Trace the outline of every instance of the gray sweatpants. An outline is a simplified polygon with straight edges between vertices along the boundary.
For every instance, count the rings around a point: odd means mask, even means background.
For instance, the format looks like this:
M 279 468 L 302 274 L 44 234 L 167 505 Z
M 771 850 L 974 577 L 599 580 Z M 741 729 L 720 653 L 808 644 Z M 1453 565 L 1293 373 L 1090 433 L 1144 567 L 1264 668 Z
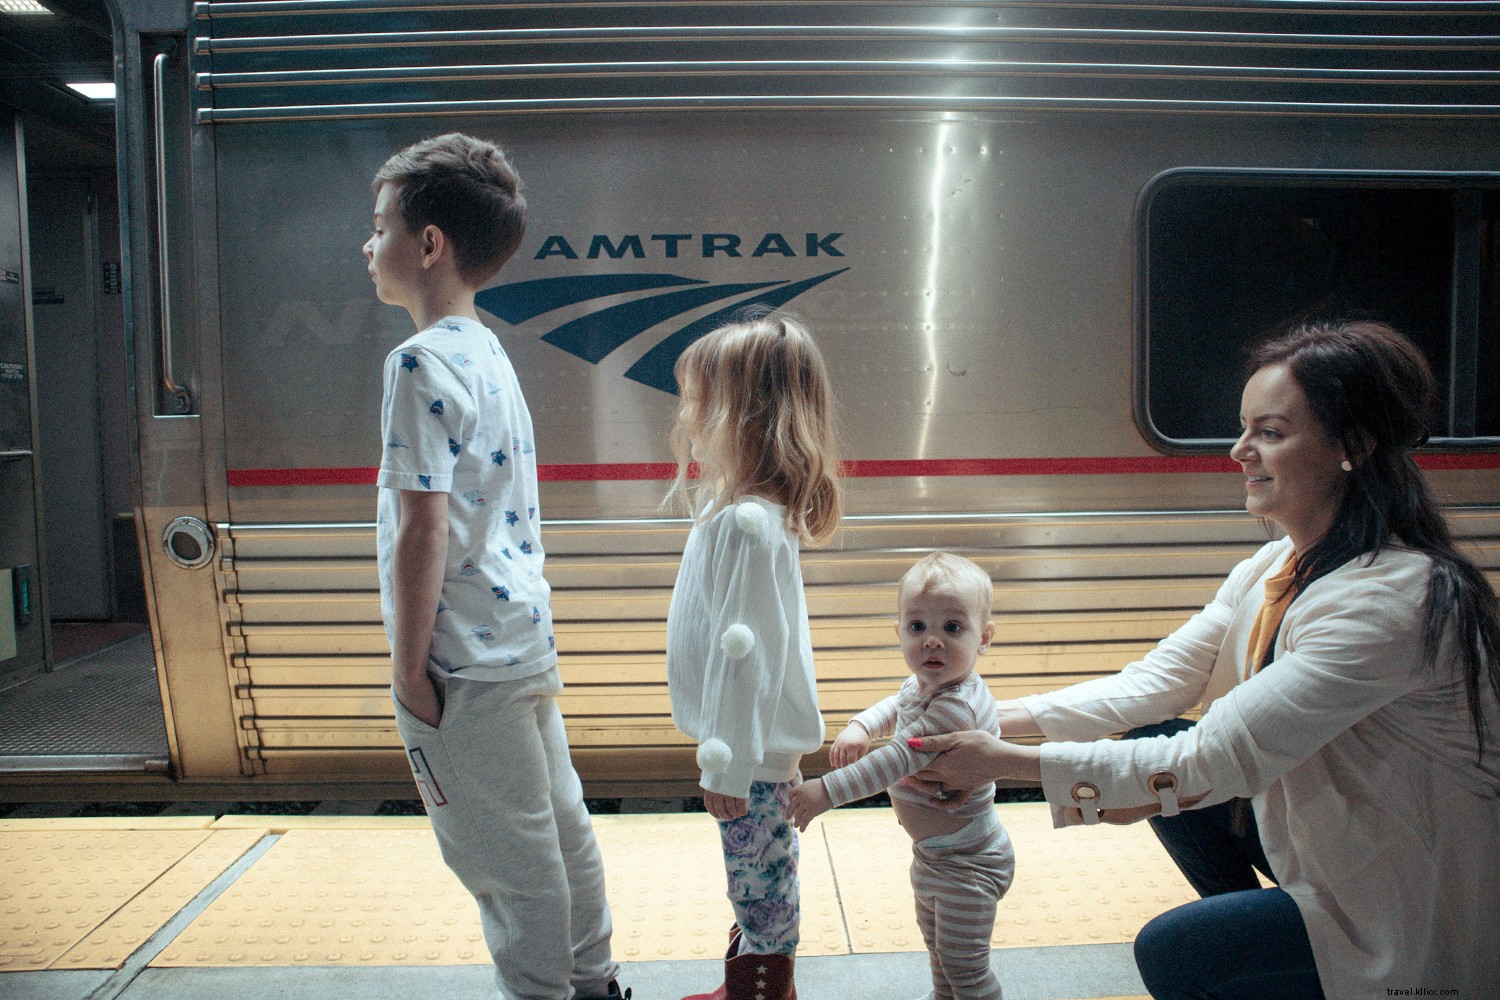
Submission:
M 571 1000 L 575 997 L 603 997 L 619 969 L 610 956 L 611 916 L 605 899 L 602 861 L 569 753 L 563 721 L 555 700 L 562 687 L 556 667 L 530 678 L 498 682 L 435 677 L 444 706 L 440 727 L 433 729 L 396 704 L 398 728 L 446 864 L 477 901 L 502 1000 Z
M 1014 853 L 1008 835 L 992 809 L 953 834 L 914 842 L 911 874 L 918 923 L 930 956 L 934 1000 L 1002 1000 L 1001 986 L 990 965 L 990 944 L 998 902 L 1010 886 L 1014 872 Z

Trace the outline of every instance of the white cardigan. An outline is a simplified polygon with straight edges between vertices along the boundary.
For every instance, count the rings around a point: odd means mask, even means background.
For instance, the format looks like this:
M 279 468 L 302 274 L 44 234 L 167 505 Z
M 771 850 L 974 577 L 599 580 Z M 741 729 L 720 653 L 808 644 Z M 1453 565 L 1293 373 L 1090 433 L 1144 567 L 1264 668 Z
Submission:
M 685 547 L 667 619 L 667 668 L 674 723 L 683 734 L 700 741 L 701 787 L 725 795 L 746 798 L 752 781 L 785 782 L 796 776 L 801 756 L 823 746 L 824 726 L 817 704 L 812 646 L 799 561 L 799 540 L 785 526 L 785 507 L 752 497 L 731 504 L 693 527 Z
M 1358 558 L 1315 582 L 1291 604 L 1278 635 L 1273 664 L 1244 681 L 1248 636 L 1264 598 L 1264 581 L 1288 559 L 1292 545 L 1284 540 L 1268 544 L 1234 570 L 1211 603 L 1146 656 L 1117 675 L 1023 700 L 1050 741 L 1041 748 L 1042 780 L 1059 826 L 1078 781 L 1097 785 L 1101 810 L 1158 802 L 1146 780 L 1160 770 L 1177 776 L 1179 797 L 1206 795 L 1202 806 L 1251 795 L 1266 858 L 1304 917 L 1325 994 L 1332 1000 L 1386 996 L 1386 989 L 1455 989 L 1461 997 L 1491 996 L 1500 985 L 1500 705 L 1485 686 L 1486 753 L 1478 763 L 1462 675 L 1449 653 L 1435 670 L 1422 664 L 1422 620 L 1431 560 L 1408 549 L 1388 548 L 1371 563 Z M 1206 709 L 1198 726 L 1175 736 L 1143 740 L 1080 742 L 1178 716 L 1202 699 Z

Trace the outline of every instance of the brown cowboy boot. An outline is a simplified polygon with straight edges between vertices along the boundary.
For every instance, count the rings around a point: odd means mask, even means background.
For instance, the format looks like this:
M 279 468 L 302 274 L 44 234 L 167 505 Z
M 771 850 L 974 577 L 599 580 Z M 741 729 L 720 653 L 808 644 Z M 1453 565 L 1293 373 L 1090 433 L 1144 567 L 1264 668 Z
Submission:
M 798 1000 L 793 977 L 794 957 L 781 955 L 739 954 L 741 930 L 737 924 L 731 930 L 725 962 L 725 981 L 714 992 L 686 997 L 682 1000 Z

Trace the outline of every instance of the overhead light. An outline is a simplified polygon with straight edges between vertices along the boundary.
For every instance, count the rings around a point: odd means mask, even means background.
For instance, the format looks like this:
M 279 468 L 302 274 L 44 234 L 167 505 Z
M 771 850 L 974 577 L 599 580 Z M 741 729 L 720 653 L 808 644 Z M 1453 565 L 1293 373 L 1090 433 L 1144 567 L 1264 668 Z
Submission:
M 69 82 L 66 86 L 90 100 L 111 101 L 116 98 L 116 86 L 114 82 Z
M 55 13 L 35 0 L 0 0 L 0 13 L 19 15 L 50 15 Z

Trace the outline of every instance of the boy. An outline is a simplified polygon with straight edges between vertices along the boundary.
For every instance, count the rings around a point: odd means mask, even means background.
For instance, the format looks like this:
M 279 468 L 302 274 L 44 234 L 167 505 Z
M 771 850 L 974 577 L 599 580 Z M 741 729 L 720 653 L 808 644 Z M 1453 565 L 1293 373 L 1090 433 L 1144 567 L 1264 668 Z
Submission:
M 1011 843 L 995 814 L 993 782 L 971 792 L 961 802 L 939 805 L 899 781 L 919 770 L 935 755 L 915 752 L 906 741 L 931 734 L 980 729 L 999 735 L 995 699 L 974 669 L 976 657 L 987 650 L 995 629 L 990 617 L 992 581 L 977 564 L 961 557 L 939 551 L 923 558 L 907 572 L 900 583 L 898 633 L 904 659 L 912 675 L 895 695 L 856 716 L 831 747 L 830 760 L 837 769 L 792 791 L 790 818 L 803 831 L 814 817 L 833 807 L 888 789 L 897 817 L 914 842 L 911 873 L 918 923 L 930 956 L 933 988 L 924 1000 L 1001 1000 L 1001 987 L 990 966 L 990 942 L 998 899 L 1008 890 L 1015 869 Z M 886 746 L 869 753 L 872 737 L 894 736 Z
M 377 531 L 383 617 L 392 649 L 397 724 L 445 861 L 477 900 L 501 996 L 513 1000 L 623 1000 L 610 952 L 611 927 L 601 860 L 554 697 L 561 691 L 539 532 L 537 482 L 531 419 L 513 369 L 495 337 L 478 319 L 473 297 L 516 250 L 524 231 L 525 207 L 518 176 L 499 148 L 470 136 L 450 134 L 415 144 L 390 158 L 374 176 L 374 232 L 363 248 L 379 300 L 407 309 L 419 332 L 391 352 L 385 364 Z

